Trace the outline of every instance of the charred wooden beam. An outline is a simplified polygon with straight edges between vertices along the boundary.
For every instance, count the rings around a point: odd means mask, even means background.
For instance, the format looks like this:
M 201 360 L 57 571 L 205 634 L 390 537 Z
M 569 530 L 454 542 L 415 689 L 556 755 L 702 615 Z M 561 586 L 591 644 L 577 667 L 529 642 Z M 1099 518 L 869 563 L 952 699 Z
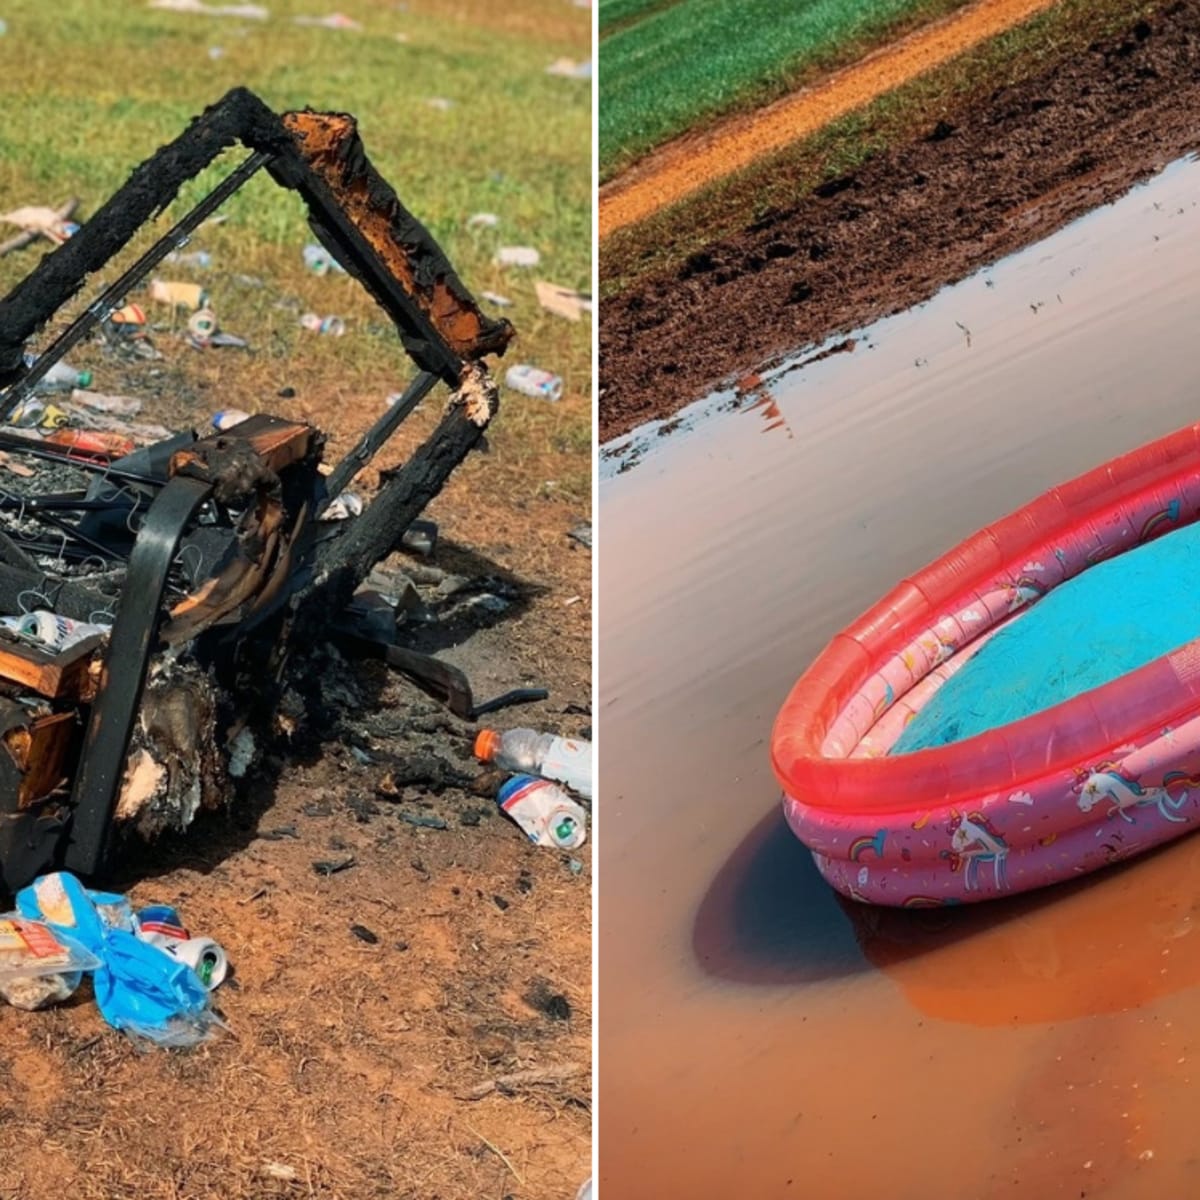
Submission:
M 24 346 L 45 321 L 77 292 L 89 274 L 102 268 L 136 232 L 174 199 L 182 185 L 205 169 L 222 151 L 237 142 L 271 157 L 269 169 L 276 181 L 299 192 L 309 209 L 310 221 L 321 240 L 364 285 L 392 317 L 407 352 L 422 367 L 456 387 L 465 362 L 493 352 L 502 353 L 513 333 L 509 322 L 484 316 L 431 234 L 404 207 L 374 169 L 364 151 L 352 117 L 345 114 L 292 113 L 280 118 L 250 91 L 238 87 L 202 114 L 183 134 L 136 168 L 124 186 L 70 239 L 51 254 L 0 303 L 0 386 L 8 386 L 22 374 Z

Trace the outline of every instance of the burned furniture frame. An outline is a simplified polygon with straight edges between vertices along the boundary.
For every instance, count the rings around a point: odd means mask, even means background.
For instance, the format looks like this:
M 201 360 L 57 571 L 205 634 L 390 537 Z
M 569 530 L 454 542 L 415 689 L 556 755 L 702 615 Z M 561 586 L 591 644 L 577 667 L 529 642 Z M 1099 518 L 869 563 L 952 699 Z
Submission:
M 326 478 L 317 469 L 323 438 L 312 427 L 263 416 L 207 438 L 185 435 L 101 466 L 104 480 L 127 497 L 119 517 L 135 531 L 107 648 L 74 694 L 86 726 L 68 793 L 61 786 L 31 803 L 0 749 L 0 884 L 11 890 L 58 863 L 92 879 L 103 873 L 109 861 L 123 780 L 128 777 L 131 738 L 153 656 L 165 645 L 187 645 L 208 662 L 230 662 L 229 646 L 261 627 L 303 636 L 343 609 L 371 568 L 397 546 L 402 535 L 481 437 L 497 408 L 497 392 L 482 359 L 503 352 L 514 333 L 508 322 L 485 317 L 428 231 L 406 210 L 366 157 L 352 116 L 306 111 L 277 114 L 245 89 L 235 89 L 133 172 L 128 182 L 0 303 L 0 417 L 12 413 L 50 368 L 122 303 L 126 294 L 231 195 L 262 169 L 302 197 L 315 236 L 389 314 L 418 372 L 404 393 Z M 236 142 L 250 149 L 249 157 L 110 286 L 30 365 L 24 355 L 29 338 L 191 180 Z M 326 505 L 344 489 L 440 380 L 453 390 L 451 403 L 433 433 L 383 484 L 366 511 L 328 536 L 315 522 Z M 54 612 L 85 620 L 112 602 L 80 580 L 55 577 L 0 534 L 0 606 L 30 593 L 52 599 Z M 197 515 L 208 509 L 230 515 L 224 538 L 207 552 L 207 576 L 167 613 L 163 599 L 183 540 L 201 544 Z M 84 514 L 73 525 L 48 501 L 30 503 L 67 541 L 78 539 L 89 552 L 110 552 L 95 530 L 103 503 L 76 499 L 69 503 Z M 53 459 L 70 453 L 0 433 L 0 449 Z

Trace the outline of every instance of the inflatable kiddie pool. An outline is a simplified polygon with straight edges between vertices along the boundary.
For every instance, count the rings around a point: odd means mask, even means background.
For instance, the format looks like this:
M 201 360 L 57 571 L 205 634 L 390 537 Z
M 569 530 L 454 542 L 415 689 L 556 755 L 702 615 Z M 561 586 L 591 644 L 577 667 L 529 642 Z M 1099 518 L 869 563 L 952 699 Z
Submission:
M 770 749 L 788 823 L 830 885 L 854 900 L 892 906 L 933 906 L 980 900 L 1072 879 L 1180 836 L 1200 825 L 1200 572 L 1191 570 L 1196 620 L 1185 603 L 1188 634 L 1133 669 L 1010 722 L 909 752 L 897 752 L 897 743 L 954 677 L 991 658 L 1003 666 L 1005 640 L 1035 629 L 1043 597 L 1086 574 L 1169 549 L 1148 544 L 1169 535 L 1200 535 L 1200 425 L 1192 425 L 1058 487 L 970 538 L 897 588 L 836 637 L 794 686 L 776 720 Z M 1090 630 L 1087 612 L 1080 612 L 1072 634 L 1085 646 Z

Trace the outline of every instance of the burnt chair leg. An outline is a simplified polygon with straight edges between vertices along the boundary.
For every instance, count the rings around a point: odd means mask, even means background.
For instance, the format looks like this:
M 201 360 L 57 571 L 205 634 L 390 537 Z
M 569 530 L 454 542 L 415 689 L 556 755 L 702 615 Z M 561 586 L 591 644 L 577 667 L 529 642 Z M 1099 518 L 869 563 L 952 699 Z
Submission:
M 211 485 L 179 475 L 164 487 L 147 512 L 130 557 L 125 587 L 104 661 L 99 692 L 93 704 L 73 794 L 73 817 L 65 860 L 67 868 L 85 877 L 94 877 L 104 869 L 111 844 L 111 828 L 134 721 L 162 617 L 162 600 L 171 566 L 187 526 L 211 492 Z

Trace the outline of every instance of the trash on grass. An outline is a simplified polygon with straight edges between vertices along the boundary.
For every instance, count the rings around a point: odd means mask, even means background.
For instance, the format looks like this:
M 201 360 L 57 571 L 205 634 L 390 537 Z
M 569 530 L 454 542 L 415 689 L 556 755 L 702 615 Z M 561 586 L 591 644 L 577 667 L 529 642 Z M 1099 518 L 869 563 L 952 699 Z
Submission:
M 560 58 L 544 69 L 546 74 L 579 80 L 590 80 L 592 76 L 592 65 L 590 61 L 577 62 L 569 58 Z
M 0 222 L 15 226 L 24 232 L 44 236 L 57 245 L 69 239 L 68 223 L 60 212 L 45 206 L 24 206 L 0 215 Z
M 508 388 L 530 397 L 549 400 L 555 403 L 562 398 L 563 382 L 561 377 L 528 364 L 517 364 L 507 369 L 505 376 L 505 383 Z
M 86 388 L 92 383 L 92 373 L 86 370 L 82 371 L 77 370 L 62 360 L 54 363 L 49 370 L 38 382 L 35 388 L 36 393 L 50 393 L 70 391 L 77 387 Z M 37 360 L 33 354 L 24 354 L 24 360 L 26 367 L 32 367 Z
M 302 252 L 304 263 L 313 274 L 323 276 L 332 271 L 343 274 L 347 273 L 345 269 L 325 247 L 316 243 L 312 243 L 305 246 Z
M 580 320 L 584 312 L 590 312 L 592 307 L 591 297 L 576 290 L 539 280 L 535 285 L 536 294 L 540 306 L 546 310 L 570 320 L 576 321 Z
M 510 307 L 514 301 L 500 294 L 484 290 L 481 294 L 481 298 L 498 307 Z
M 533 843 L 549 847 L 570 850 L 578 847 L 586 840 L 587 818 L 585 811 L 558 785 L 550 781 L 526 775 L 515 775 L 501 787 L 496 801 L 502 811 L 519 825 Z
M 199 0 L 150 0 L 148 7 L 178 12 L 197 13 L 214 16 L 224 16 L 248 19 L 264 20 L 269 17 L 269 10 L 262 6 L 254 4 L 224 5 L 211 5 Z
M 188 282 L 166 281 L 155 278 L 150 281 L 149 293 L 152 300 L 177 308 L 186 308 L 193 311 L 207 309 L 208 295 L 202 285 Z
M 344 320 L 336 315 L 331 315 L 323 317 L 311 312 L 302 315 L 299 321 L 300 326 L 307 330 L 325 335 L 339 337 L 345 335 L 346 329 Z
M 201 269 L 206 269 L 212 266 L 212 257 L 211 252 L 200 250 L 189 252 L 175 251 L 166 255 L 163 261 L 174 265 L 178 265 Z
M 475 213 L 467 219 L 466 226 L 467 229 L 487 228 L 494 228 L 498 227 L 500 223 L 500 217 L 496 214 L 487 212 Z
M 540 263 L 540 254 L 535 248 L 524 246 L 505 246 L 498 249 L 494 259 L 496 266 L 535 267 Z
M 142 407 L 142 400 L 131 397 L 108 395 L 75 387 L 70 394 L 71 405 L 80 405 L 95 411 L 125 417 L 131 417 L 139 414 Z
M 202 308 L 190 317 L 187 329 L 187 341 L 193 348 L 202 350 L 222 347 L 245 348 L 249 345 L 244 338 L 227 333 L 220 329 L 215 312 L 209 308 Z
M 349 30 L 360 31 L 364 28 L 361 23 L 340 12 L 335 13 L 322 17 L 317 17 L 300 15 L 293 18 L 293 23 L 299 25 L 320 27 L 337 30 Z
M 449 111 L 454 105 L 453 101 L 444 97 L 431 97 L 426 100 L 427 106 L 439 111 Z

